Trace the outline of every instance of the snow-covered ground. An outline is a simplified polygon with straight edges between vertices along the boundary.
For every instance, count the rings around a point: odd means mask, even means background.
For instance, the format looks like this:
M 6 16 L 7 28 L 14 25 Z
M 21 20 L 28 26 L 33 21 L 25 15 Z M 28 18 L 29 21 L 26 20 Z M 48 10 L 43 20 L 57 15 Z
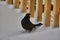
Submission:
M 25 14 L 21 12 L 21 7 L 20 9 L 16 9 L 12 6 L 14 5 L 9 5 L 5 2 L 0 2 L 0 40 L 60 40 L 60 28 L 58 28 L 54 29 L 53 26 L 53 18 L 51 18 L 51 23 L 52 21 L 51 26 L 50 28 L 46 28 L 45 25 L 42 25 L 42 26 L 38 28 L 34 31 L 30 33 L 26 32 L 24 32 L 24 30 L 21 25 L 21 20 L 24 16 Z M 39 23 L 36 21 L 36 17 L 29 19 L 34 23 Z M 43 19 L 42 23 L 44 24 L 44 13 L 43 15 Z M 51 14 L 53 17 L 53 12 Z

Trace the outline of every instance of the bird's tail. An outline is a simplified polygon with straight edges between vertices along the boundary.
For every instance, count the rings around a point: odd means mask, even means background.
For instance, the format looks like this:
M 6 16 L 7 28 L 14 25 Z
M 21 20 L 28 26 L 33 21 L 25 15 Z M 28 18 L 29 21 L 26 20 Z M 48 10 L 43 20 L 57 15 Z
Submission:
M 35 26 L 40 26 L 44 24 L 40 23 L 38 24 L 33 25 Z

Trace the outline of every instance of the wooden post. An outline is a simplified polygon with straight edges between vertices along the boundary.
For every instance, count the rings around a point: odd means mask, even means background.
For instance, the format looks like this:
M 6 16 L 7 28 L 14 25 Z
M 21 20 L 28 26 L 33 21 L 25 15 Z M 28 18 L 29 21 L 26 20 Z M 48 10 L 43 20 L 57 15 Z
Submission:
M 8 0 L 8 4 L 13 4 L 13 0 Z
M 26 8 L 30 10 L 30 0 L 28 0 L 27 5 L 28 8 Z
M 19 8 L 20 4 L 20 0 L 15 0 L 15 5 L 14 3 L 15 8 Z
M 54 14 L 54 28 L 60 27 L 59 26 L 59 0 L 54 0 L 54 8 L 53 6 Z
M 42 21 L 42 17 L 43 7 L 42 3 L 43 5 L 43 0 L 38 0 L 38 14 L 37 21 Z
M 59 4 L 59 27 L 60 25 L 60 3 Z M 60 2 L 60 0 L 58 1 Z
M 27 4 L 26 0 L 22 0 L 22 12 L 26 12 L 27 10 Z
M 53 11 L 53 4 L 51 4 L 51 11 Z M 43 7 L 42 12 L 44 12 L 44 6 L 46 5 L 42 5 L 42 9 Z
M 30 11 L 31 17 L 34 17 L 34 8 L 35 2 L 34 4 L 35 0 L 30 0 Z
M 44 10 L 46 19 L 45 17 L 45 24 L 48 28 L 50 25 L 50 19 L 51 7 L 51 0 L 45 0 L 45 9 Z

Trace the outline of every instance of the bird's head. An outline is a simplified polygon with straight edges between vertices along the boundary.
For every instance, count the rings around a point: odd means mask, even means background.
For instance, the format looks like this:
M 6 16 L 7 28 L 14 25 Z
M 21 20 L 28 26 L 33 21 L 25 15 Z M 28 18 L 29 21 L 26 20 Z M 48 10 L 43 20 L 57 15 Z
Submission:
M 31 14 L 29 13 L 27 13 L 25 17 L 25 18 L 29 19 Z
M 32 14 L 29 13 L 25 14 L 30 16 Z

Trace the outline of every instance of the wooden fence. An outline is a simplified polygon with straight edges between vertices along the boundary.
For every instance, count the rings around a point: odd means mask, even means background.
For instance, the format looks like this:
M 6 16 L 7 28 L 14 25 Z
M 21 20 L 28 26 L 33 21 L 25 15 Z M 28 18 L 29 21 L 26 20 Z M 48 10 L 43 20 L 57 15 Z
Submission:
M 15 8 L 19 8 L 19 6 L 22 2 L 22 12 L 26 12 L 27 8 L 27 3 L 28 5 L 28 7 L 30 11 L 31 17 L 34 17 L 34 13 L 36 9 L 35 10 L 35 7 L 39 7 L 37 9 L 38 10 L 37 15 L 38 13 L 37 21 L 42 21 L 42 14 L 44 11 L 45 17 L 45 23 L 46 27 L 50 27 L 51 14 L 51 11 L 53 11 L 54 17 L 54 25 L 53 23 L 54 27 L 55 28 L 59 27 L 59 17 L 60 5 L 59 4 L 60 0 L 53 0 L 53 5 L 51 4 L 52 0 L 19 0 L 15 0 L 15 2 L 13 3 L 13 0 L 8 0 L 7 4 L 8 3 L 9 4 L 13 4 L 15 5 Z M 45 1 L 44 3 L 43 5 L 43 1 Z M 36 1 L 37 1 L 37 4 L 36 5 Z M 1 0 L 4 1 L 6 0 Z M 29 1 L 28 3 L 26 2 Z M 35 6 L 37 5 L 38 5 L 39 6 Z

